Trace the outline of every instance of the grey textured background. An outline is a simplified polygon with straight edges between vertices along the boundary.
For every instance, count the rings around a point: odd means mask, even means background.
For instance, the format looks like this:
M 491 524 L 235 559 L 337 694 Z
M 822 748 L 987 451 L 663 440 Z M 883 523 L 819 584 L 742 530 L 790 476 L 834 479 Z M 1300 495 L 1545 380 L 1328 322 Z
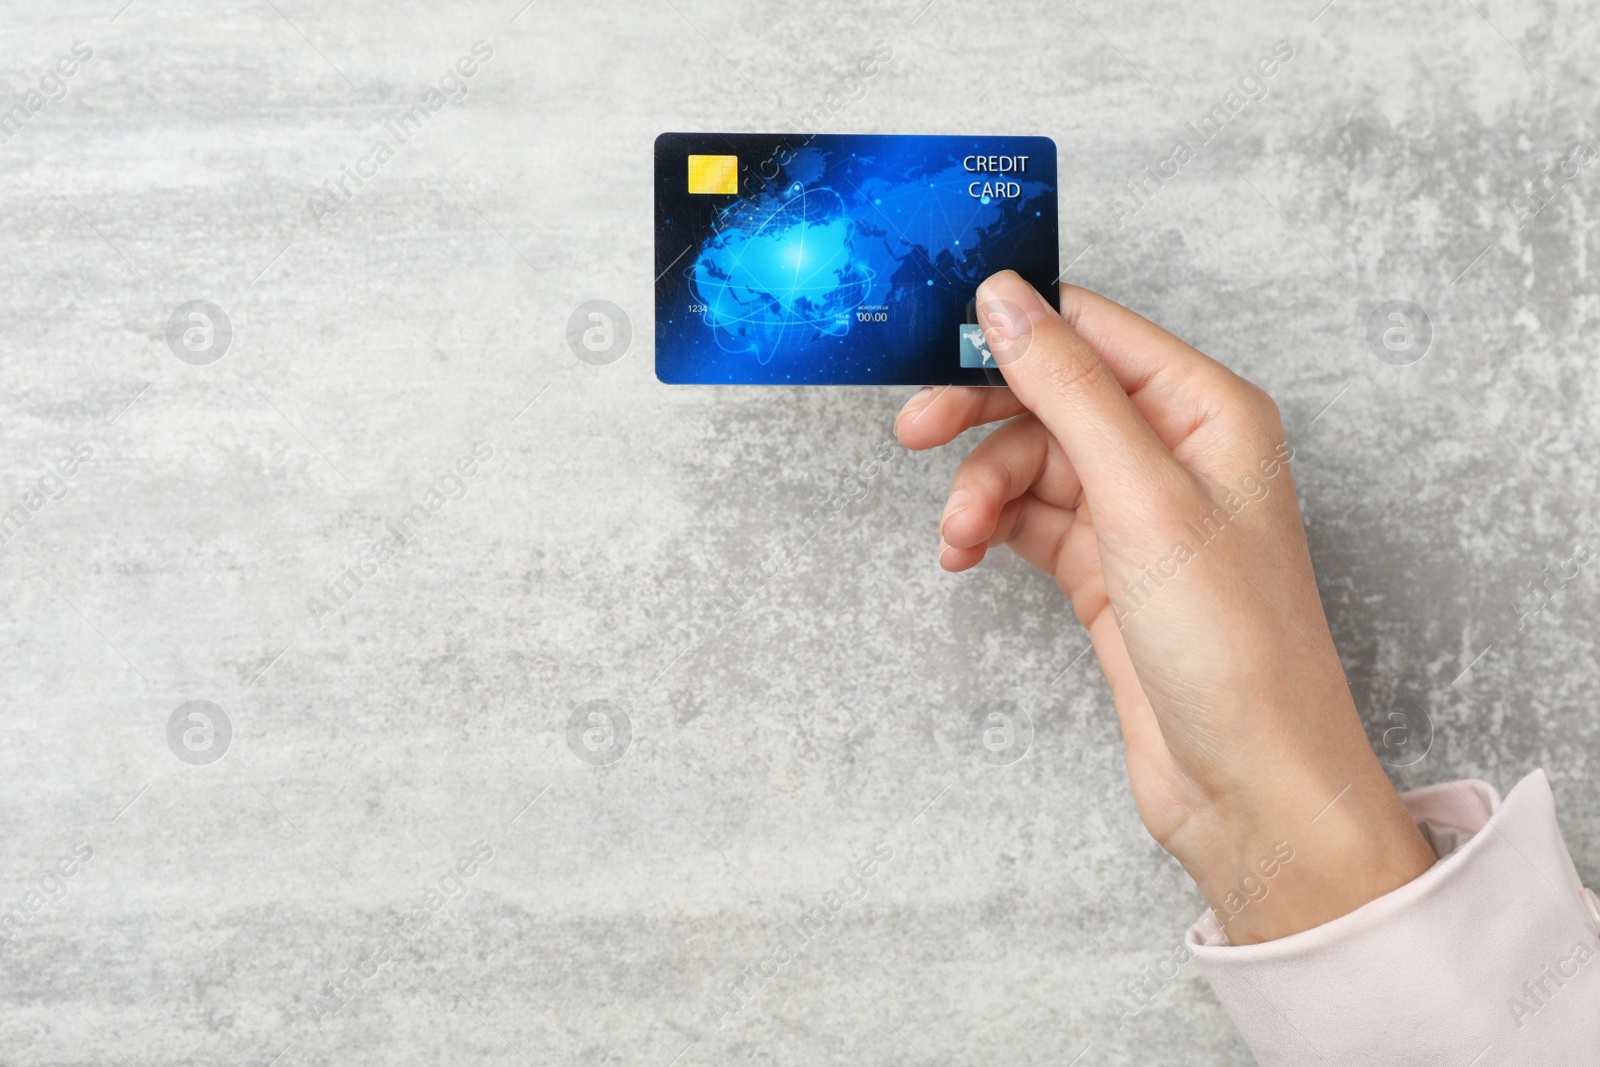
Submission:
M 937 570 L 935 521 L 960 448 L 870 465 L 905 391 L 663 388 L 652 378 L 650 140 L 663 129 L 795 129 L 880 39 L 895 55 L 824 130 L 1048 133 L 1061 145 L 1062 260 L 1070 277 L 1138 309 L 1265 386 L 1281 401 L 1326 604 L 1362 709 L 1385 750 L 1403 787 L 1474 775 L 1506 789 L 1536 765 L 1548 770 L 1580 874 L 1600 883 L 1593 565 L 1520 628 L 1517 597 L 1581 545 L 1598 552 L 1596 162 L 1523 225 L 1510 203 L 1581 141 L 1600 148 L 1600 4 L 1201 3 L 837 3 L 417 4 L 5 2 L 0 56 L 5 92 L 20 95 L 80 39 L 95 55 L 0 151 L 1 511 L 83 440 L 94 456 L 0 551 L 5 709 L 0 724 L 0 906 L 22 903 L 80 843 L 94 852 L 0 947 L 0 1062 L 7 1064 L 720 1063 L 1247 1064 L 1249 1054 L 1190 964 L 1119 1030 L 1111 998 L 1173 953 L 1202 902 L 1134 817 L 1109 700 L 1078 627 L 1049 583 L 1003 555 L 961 577 Z M 494 57 L 339 213 L 317 226 L 308 203 L 481 38 Z M 1111 203 L 1281 38 L 1296 52 L 1253 103 L 1121 227 Z M 895 852 L 807 949 L 720 1027 L 712 1000 L 880 841 Z M 307 605 L 478 442 L 494 454 L 406 547 L 321 625 Z M 337 1012 L 319 1020 L 318 1002 L 477 840 L 495 856 Z M 564 324 L 577 304 L 598 297 L 626 308 L 636 336 L 620 361 L 592 367 L 568 351 Z M 1419 363 L 1387 366 L 1364 340 L 1368 313 L 1391 298 L 1426 307 L 1436 338 Z M 234 341 L 211 366 L 179 362 L 164 338 L 172 309 L 200 298 L 227 310 Z M 1036 737 L 1020 761 L 996 768 L 973 757 L 971 713 L 994 699 L 1028 709 Z M 223 759 L 191 767 L 168 748 L 167 720 L 185 700 L 215 701 L 233 727 Z M 582 763 L 567 739 L 572 709 L 595 699 L 626 709 L 633 740 L 615 765 Z M 852 499 L 808 539 L 797 522 L 846 487 Z

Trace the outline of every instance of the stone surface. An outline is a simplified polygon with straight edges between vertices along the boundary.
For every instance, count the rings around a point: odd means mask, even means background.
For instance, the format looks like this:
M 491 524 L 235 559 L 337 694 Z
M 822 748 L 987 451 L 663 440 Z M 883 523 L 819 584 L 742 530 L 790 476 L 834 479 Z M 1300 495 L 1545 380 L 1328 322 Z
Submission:
M 1595 572 L 1582 567 L 1545 609 L 1519 622 L 1528 584 L 1599 541 L 1597 165 L 1584 166 L 1535 214 L 1514 200 L 1581 141 L 1599 148 L 1595 2 L 1234 5 L 894 3 L 359 4 L 6 1 L 0 72 L 9 95 L 37 86 L 79 40 L 93 53 L 1 147 L 0 511 L 42 489 L 27 522 L 0 546 L 7 698 L 0 726 L 0 904 L 36 902 L 0 948 L 0 1061 L 11 1064 L 629 1063 L 1249 1064 L 1248 1053 L 1191 965 L 1119 1024 L 1113 997 L 1171 956 L 1202 902 L 1134 816 L 1110 703 L 1079 628 L 1049 583 L 1008 557 L 955 577 L 935 567 L 935 520 L 960 448 L 872 464 L 905 391 L 663 388 L 651 375 L 650 139 L 664 129 L 797 129 L 820 106 L 829 131 L 1048 133 L 1061 145 L 1062 260 L 1070 278 L 1139 309 L 1271 390 L 1284 411 L 1324 598 L 1363 712 L 1403 787 L 1474 775 L 1506 789 L 1535 766 L 1549 773 L 1580 874 L 1600 885 Z M 622 359 L 596 367 L 567 350 L 568 315 L 594 298 L 625 308 L 635 335 Z M 731 1014 L 717 992 L 763 960 L 842 884 L 858 895 Z M 1367 344 L 1368 315 L 1389 300 L 1425 308 L 1434 337 L 1420 361 L 1381 360 Z M 1032 748 L 1008 766 L 973 758 L 973 714 L 997 700 L 1029 712 Z M 493 54 L 403 145 L 387 130 L 481 40 Z M 202 299 L 232 325 L 185 350 L 174 310 Z M 443 494 L 391 559 L 367 555 L 432 491 Z M 1253 97 L 1205 144 L 1188 129 L 1233 90 Z M 1137 203 L 1126 191 L 1182 140 L 1193 155 Z M 1239 85 L 1279 39 L 1294 49 L 1272 78 Z M 895 55 L 870 82 L 846 77 L 878 40 Z M 847 486 L 851 500 L 810 535 L 798 521 Z M 371 174 L 337 201 L 324 190 L 349 167 Z M 446 901 L 427 925 L 400 925 L 442 887 Z M 354 567 L 342 607 L 323 588 Z

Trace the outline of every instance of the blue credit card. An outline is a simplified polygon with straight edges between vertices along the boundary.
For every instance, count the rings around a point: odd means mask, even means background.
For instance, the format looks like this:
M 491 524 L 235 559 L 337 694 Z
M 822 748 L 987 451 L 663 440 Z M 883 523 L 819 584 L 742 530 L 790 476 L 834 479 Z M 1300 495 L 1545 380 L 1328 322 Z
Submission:
M 656 374 L 669 384 L 828 384 L 1003 385 L 977 323 L 974 296 L 977 283 L 1002 268 L 1016 270 L 1056 306 L 1059 265 L 1056 146 L 1049 137 L 664 133 L 655 141 Z

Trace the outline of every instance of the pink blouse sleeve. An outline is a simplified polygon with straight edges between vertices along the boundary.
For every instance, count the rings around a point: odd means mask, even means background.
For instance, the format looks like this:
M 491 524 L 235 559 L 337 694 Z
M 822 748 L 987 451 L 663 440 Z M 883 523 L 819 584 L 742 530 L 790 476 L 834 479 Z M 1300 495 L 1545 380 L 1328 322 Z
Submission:
M 1557 824 L 1552 793 L 1543 771 L 1534 771 L 1503 800 L 1488 784 L 1473 780 L 1444 783 L 1405 794 L 1403 799 L 1442 859 L 1416 880 L 1334 921 L 1273 942 L 1235 947 L 1229 944 L 1211 913 L 1191 927 L 1186 941 L 1196 960 L 1263 1067 L 1315 1064 L 1469 1067 L 1600 1064 L 1600 899 L 1582 886 Z

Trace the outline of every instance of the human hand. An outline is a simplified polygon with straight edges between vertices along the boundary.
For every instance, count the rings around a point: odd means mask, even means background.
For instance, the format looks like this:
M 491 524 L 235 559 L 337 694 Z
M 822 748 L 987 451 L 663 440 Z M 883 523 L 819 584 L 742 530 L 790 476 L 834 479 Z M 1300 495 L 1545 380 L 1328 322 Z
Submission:
M 1371 751 L 1344 677 L 1317 591 L 1276 405 L 1266 393 L 1156 325 L 1092 292 L 1063 284 L 1059 314 L 1013 271 L 987 279 L 977 290 L 979 320 L 1009 388 L 924 389 L 909 401 L 895 423 L 901 444 L 919 450 L 944 445 L 972 426 L 1009 419 L 974 448 L 958 468 L 940 525 L 939 560 L 946 571 L 966 571 L 1002 544 L 1053 577 L 1087 630 L 1120 718 L 1133 797 L 1146 828 L 1192 875 L 1235 945 L 1270 940 L 1329 921 L 1415 878 L 1436 860 Z M 1294 862 L 1275 865 L 1271 893 L 1240 907 L 1240 888 L 1286 842 Z

